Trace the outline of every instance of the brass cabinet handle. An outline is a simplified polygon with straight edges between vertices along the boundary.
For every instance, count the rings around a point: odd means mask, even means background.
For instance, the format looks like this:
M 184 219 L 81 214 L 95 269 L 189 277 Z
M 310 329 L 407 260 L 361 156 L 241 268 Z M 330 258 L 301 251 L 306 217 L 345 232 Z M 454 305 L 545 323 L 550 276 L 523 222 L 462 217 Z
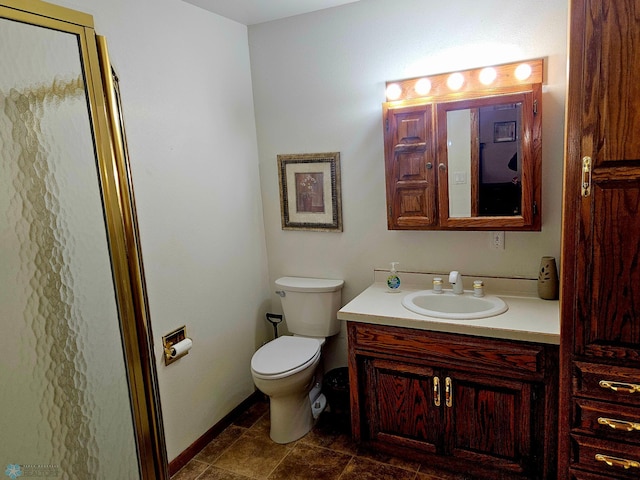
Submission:
M 439 167 L 439 170 L 444 172 L 445 170 L 446 172 L 447 167 L 444 163 L 440 163 L 438 169 Z
M 599 385 L 601 388 L 610 389 L 617 392 L 633 394 L 634 393 L 640 393 L 640 385 L 636 384 L 617 382 L 605 380 L 600 380 Z
M 452 381 L 450 377 L 446 377 L 445 382 L 445 404 L 448 408 L 452 407 L 453 401 L 453 396 Z
M 607 464 L 608 466 L 622 468 L 627 470 L 631 468 L 640 468 L 640 462 L 632 460 L 624 459 L 601 454 L 596 454 L 595 457 L 596 461 L 603 462 Z
M 438 377 L 433 377 L 433 382 L 434 404 L 434 405 L 438 407 L 441 405 L 440 390 L 440 382 Z
M 623 420 L 612 419 L 604 417 L 599 417 L 597 421 L 599 424 L 608 426 L 615 430 L 623 430 L 629 432 L 636 430 L 640 430 L 640 423 L 627 421 Z
M 433 167 L 433 166 L 432 162 L 427 162 L 426 164 L 426 168 L 427 170 L 431 170 Z

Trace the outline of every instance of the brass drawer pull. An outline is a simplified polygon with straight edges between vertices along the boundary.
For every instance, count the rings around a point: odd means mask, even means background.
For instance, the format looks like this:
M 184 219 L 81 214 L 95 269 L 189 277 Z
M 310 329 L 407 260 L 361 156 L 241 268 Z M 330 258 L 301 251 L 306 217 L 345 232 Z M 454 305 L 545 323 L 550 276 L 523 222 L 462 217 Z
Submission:
M 640 430 L 640 423 L 627 421 L 623 420 L 612 419 L 604 417 L 599 417 L 597 421 L 599 424 L 608 426 L 615 430 L 623 430 L 629 432 L 636 430 Z
M 437 408 L 441 405 L 440 392 L 440 382 L 438 377 L 434 377 L 433 380 L 433 384 L 434 404 Z
M 636 393 L 640 393 L 640 385 L 636 384 L 617 382 L 605 380 L 601 380 L 599 383 L 599 386 L 606 389 L 610 389 L 617 392 L 627 393 L 631 394 Z
M 453 401 L 453 396 L 452 381 L 450 377 L 446 377 L 445 382 L 445 404 L 448 408 L 452 407 Z
M 632 460 L 624 459 L 601 454 L 596 454 L 594 458 L 598 461 L 606 463 L 608 466 L 615 467 L 623 468 L 627 470 L 631 468 L 640 468 L 640 462 Z

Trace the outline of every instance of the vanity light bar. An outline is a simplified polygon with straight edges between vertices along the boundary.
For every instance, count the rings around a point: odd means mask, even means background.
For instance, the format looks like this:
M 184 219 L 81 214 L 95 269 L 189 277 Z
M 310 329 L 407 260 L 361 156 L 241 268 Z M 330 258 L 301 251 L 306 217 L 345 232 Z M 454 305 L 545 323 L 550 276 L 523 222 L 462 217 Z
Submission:
M 484 67 L 423 77 L 417 77 L 406 79 L 386 82 L 386 92 L 387 100 L 390 101 L 431 98 L 442 100 L 448 97 L 454 98 L 461 93 L 482 96 L 491 94 L 494 90 L 498 93 L 504 93 L 515 87 L 520 91 L 523 85 L 542 83 L 543 77 L 543 59 L 535 59 L 522 62 L 517 62 L 488 67 Z

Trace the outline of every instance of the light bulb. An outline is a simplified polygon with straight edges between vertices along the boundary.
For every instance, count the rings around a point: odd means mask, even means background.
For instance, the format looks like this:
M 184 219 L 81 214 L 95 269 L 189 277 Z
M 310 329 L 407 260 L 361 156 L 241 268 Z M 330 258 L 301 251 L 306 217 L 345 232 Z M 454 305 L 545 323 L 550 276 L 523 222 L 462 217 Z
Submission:
M 485 85 L 489 85 L 496 79 L 497 75 L 497 73 L 495 69 L 491 67 L 487 67 L 487 68 L 482 69 L 479 75 L 479 79 L 481 83 Z
M 447 86 L 452 90 L 456 91 L 460 89 L 464 83 L 464 77 L 461 73 L 457 72 L 450 75 L 447 80 Z
M 522 81 L 528 79 L 532 72 L 531 66 L 529 64 L 523 63 L 518 66 L 515 71 L 515 76 L 518 80 Z
M 430 80 L 426 78 L 420 78 L 416 83 L 414 88 L 417 94 L 422 95 L 422 96 L 427 95 L 430 91 L 432 86 Z
M 392 83 L 387 86 L 386 91 L 386 95 L 388 100 L 395 100 L 399 99 L 402 94 L 402 88 L 396 83 Z

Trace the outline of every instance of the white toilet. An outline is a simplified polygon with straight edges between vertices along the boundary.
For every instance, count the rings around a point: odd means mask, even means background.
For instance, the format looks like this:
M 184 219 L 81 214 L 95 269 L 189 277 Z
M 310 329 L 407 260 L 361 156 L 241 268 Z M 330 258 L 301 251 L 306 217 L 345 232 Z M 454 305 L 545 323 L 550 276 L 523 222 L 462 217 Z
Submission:
M 255 386 L 270 398 L 270 437 L 274 442 L 282 444 L 297 440 L 310 431 L 316 418 L 325 406 L 326 400 L 320 391 L 322 371 L 317 368 L 320 363 L 322 346 L 326 337 L 337 334 L 341 328 L 336 314 L 341 305 L 341 292 L 344 282 L 339 280 L 293 277 L 282 277 L 275 282 L 281 301 L 288 329 L 294 336 L 282 336 L 262 346 L 253 356 L 251 362 L 251 370 Z

